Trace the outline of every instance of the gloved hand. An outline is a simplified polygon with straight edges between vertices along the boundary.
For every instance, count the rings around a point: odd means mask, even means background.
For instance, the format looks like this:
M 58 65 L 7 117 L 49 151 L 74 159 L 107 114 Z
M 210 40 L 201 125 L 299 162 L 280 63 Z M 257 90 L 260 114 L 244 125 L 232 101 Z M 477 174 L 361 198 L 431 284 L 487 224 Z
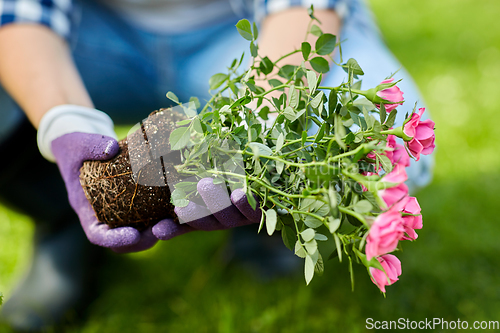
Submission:
M 70 203 L 78 216 L 89 241 L 97 245 L 111 248 L 118 253 L 135 252 L 145 250 L 155 245 L 158 239 L 167 240 L 190 231 L 199 230 L 214 230 L 225 229 L 260 222 L 261 216 L 260 208 L 254 211 L 248 203 L 245 193 L 240 189 L 233 191 L 230 199 L 225 189 L 220 185 L 214 185 L 211 178 L 202 179 L 198 184 L 198 190 L 207 207 L 201 206 L 193 202 L 183 208 L 176 208 L 176 212 L 179 218 L 187 223 L 179 224 L 170 219 L 166 219 L 141 232 L 132 227 L 122 227 L 111 229 L 106 225 L 98 221 L 93 210 L 84 193 L 79 180 L 79 171 L 85 160 L 105 160 L 114 157 L 118 152 L 119 148 L 115 136 L 111 119 L 105 114 L 94 109 L 71 105 L 64 105 L 52 109 L 43 117 L 38 130 L 38 144 L 42 155 L 51 161 L 56 161 L 66 186 Z
M 176 207 L 175 212 L 180 220 L 185 223 L 179 224 L 170 219 L 162 220 L 153 227 L 152 232 L 158 239 L 167 240 L 191 231 L 200 230 L 209 231 L 226 229 L 260 222 L 262 212 L 258 207 L 254 211 L 248 202 L 245 192 L 241 189 L 234 190 L 229 198 L 226 188 L 218 184 L 213 184 L 213 178 L 202 178 L 197 185 L 197 189 L 207 207 L 199 205 L 192 201 L 185 207 Z
M 113 122 L 105 113 L 90 108 L 72 105 L 61 105 L 50 110 L 45 114 L 40 123 L 37 136 L 38 145 L 41 153 L 47 159 L 57 163 L 66 187 L 70 204 L 77 214 L 88 239 L 91 243 L 101 246 L 111 248 L 117 252 L 134 252 L 144 250 L 151 247 L 157 242 L 157 238 L 152 235 L 151 228 L 140 233 L 137 229 L 130 227 L 124 227 L 111 229 L 105 224 L 98 222 L 93 210 L 84 193 L 79 180 L 79 171 L 85 160 L 103 160 L 111 158 L 116 155 L 119 149 L 113 127 Z

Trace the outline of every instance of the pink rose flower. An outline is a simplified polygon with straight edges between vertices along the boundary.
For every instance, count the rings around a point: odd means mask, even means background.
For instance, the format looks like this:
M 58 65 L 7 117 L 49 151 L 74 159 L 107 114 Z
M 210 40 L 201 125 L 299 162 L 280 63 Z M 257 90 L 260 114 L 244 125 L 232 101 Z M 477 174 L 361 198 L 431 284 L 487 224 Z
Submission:
M 413 113 L 411 118 L 404 126 L 403 132 L 408 136 L 413 138 L 411 141 L 405 143 L 408 148 L 410 152 L 415 158 L 418 162 L 421 154 L 427 155 L 432 153 L 435 147 L 435 136 L 434 129 L 435 123 L 431 120 L 420 121 L 421 117 L 426 109 L 424 108 L 420 108 L 418 113 Z
M 396 146 L 396 136 L 392 135 L 388 135 L 386 143 L 386 147 L 392 149 L 394 149 Z M 384 152 L 384 155 L 386 155 L 392 163 L 393 157 L 393 150 L 389 150 Z M 371 152 L 367 154 L 367 157 L 371 159 L 376 159 L 376 155 L 372 152 Z
M 384 153 L 389 159 L 393 165 L 400 164 L 406 167 L 410 167 L 410 157 L 407 152 L 403 145 L 397 143 L 395 135 L 388 135 L 387 138 L 386 147 L 392 149 L 384 152 Z M 376 159 L 376 155 L 374 153 L 370 153 L 366 156 L 371 159 Z
M 377 92 L 376 95 L 381 98 L 385 100 L 389 101 L 389 103 L 383 103 L 385 107 L 387 113 L 390 113 L 394 109 L 403 103 L 404 98 L 403 97 L 403 92 L 396 86 L 392 86 L 394 87 L 387 88 Z M 381 84 L 393 82 L 393 78 L 385 80 L 381 82 Z M 380 104 L 376 104 L 377 108 L 380 108 Z
M 399 239 L 401 239 L 404 234 L 403 220 L 400 213 L 395 210 L 390 210 L 379 215 L 375 220 L 369 231 L 366 244 L 366 252 L 367 260 L 371 260 L 371 258 L 376 257 L 391 252 L 396 249 Z
M 400 164 L 406 167 L 410 167 L 410 157 L 407 152 L 404 146 L 396 143 L 392 156 L 391 162 L 394 164 Z
M 387 148 L 391 148 L 393 150 L 385 151 L 385 155 L 388 157 L 391 162 L 393 162 L 394 158 L 394 149 L 395 149 L 397 144 L 396 141 L 396 136 L 394 135 L 388 135 L 387 140 Z M 392 163 L 393 165 L 396 163 Z
M 377 259 L 381 264 L 385 271 L 385 273 L 378 269 L 371 267 L 369 269 L 372 279 L 373 283 L 377 285 L 380 290 L 385 293 L 385 286 L 391 285 L 397 281 L 398 281 L 398 277 L 402 274 L 401 263 L 397 257 L 393 255 L 388 254 L 377 258 Z
M 378 192 L 379 196 L 383 199 L 387 206 L 390 207 L 397 204 L 402 200 L 408 195 L 408 187 L 404 182 L 408 179 L 405 168 L 402 164 L 396 164 L 391 172 L 386 175 L 380 180 L 384 182 L 397 183 L 397 186 L 381 190 Z
M 408 197 L 404 206 L 402 210 L 403 213 L 407 213 L 412 214 L 419 216 L 402 216 L 403 222 L 403 226 L 405 231 L 405 235 L 400 239 L 405 240 L 417 240 L 418 236 L 414 229 L 422 229 L 423 225 L 422 219 L 422 215 L 418 215 L 421 213 L 421 209 L 416 198 L 414 197 Z

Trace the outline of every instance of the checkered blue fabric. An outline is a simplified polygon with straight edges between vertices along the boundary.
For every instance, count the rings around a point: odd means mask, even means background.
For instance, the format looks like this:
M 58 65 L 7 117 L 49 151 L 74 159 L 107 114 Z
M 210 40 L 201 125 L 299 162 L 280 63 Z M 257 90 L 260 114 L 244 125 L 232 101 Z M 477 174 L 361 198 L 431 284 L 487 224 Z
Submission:
M 64 38 L 68 38 L 70 33 L 71 21 L 73 5 L 71 0 L 0 0 L 0 26 L 12 23 L 29 23 L 45 25 Z M 255 0 L 253 6 L 254 8 L 255 20 L 259 21 L 267 15 L 281 11 L 294 6 L 309 7 L 312 3 L 315 9 L 335 9 L 340 16 L 344 16 L 347 7 L 346 2 L 349 0 Z
M 12 23 L 32 23 L 45 25 L 64 38 L 68 38 L 71 24 L 70 20 L 72 7 L 72 0 L 0 0 L 0 26 Z
M 350 0 L 256 0 L 254 3 L 254 12 L 256 21 L 259 21 L 267 15 L 279 12 L 291 7 L 302 7 L 309 8 L 312 4 L 314 7 L 314 9 L 334 9 L 341 18 L 345 17 L 348 8 L 347 3 Z

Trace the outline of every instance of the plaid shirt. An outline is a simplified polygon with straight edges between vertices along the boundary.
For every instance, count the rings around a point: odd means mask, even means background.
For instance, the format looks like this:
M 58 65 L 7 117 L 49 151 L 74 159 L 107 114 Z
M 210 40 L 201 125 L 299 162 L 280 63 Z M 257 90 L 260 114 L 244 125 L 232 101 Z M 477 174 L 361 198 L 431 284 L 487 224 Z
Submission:
M 70 34 L 73 8 L 72 0 L 0 0 L 0 26 L 12 23 L 29 23 L 45 25 L 64 38 L 68 38 Z M 342 18 L 346 7 L 345 2 L 348 0 L 255 0 L 254 4 L 255 18 L 258 22 L 268 14 L 274 13 L 296 6 L 309 7 L 312 3 L 316 9 L 335 9 Z

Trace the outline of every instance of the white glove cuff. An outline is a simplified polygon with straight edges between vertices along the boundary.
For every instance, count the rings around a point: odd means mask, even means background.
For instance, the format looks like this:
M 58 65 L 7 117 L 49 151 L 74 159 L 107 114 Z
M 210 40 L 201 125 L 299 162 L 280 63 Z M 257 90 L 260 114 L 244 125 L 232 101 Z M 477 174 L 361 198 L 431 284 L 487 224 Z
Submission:
M 55 162 L 55 158 L 51 150 L 51 144 L 53 140 L 63 135 L 76 132 L 105 135 L 116 139 L 113 122 L 109 116 L 103 112 L 92 108 L 75 105 L 60 105 L 49 110 L 42 118 L 40 122 L 37 134 L 37 141 L 40 152 L 48 161 Z

